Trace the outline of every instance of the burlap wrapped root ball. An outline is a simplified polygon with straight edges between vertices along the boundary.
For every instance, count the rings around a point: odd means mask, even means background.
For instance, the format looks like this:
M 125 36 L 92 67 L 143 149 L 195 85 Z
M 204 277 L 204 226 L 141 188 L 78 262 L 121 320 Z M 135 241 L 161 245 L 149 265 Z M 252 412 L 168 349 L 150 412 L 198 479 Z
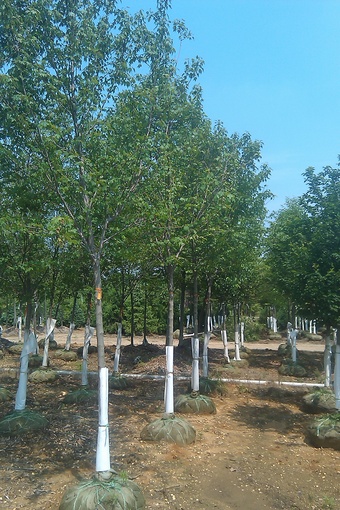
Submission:
M 96 390 L 92 390 L 86 386 L 84 386 L 76 390 L 71 392 L 66 395 L 63 400 L 63 403 L 68 404 L 75 404 L 85 402 L 96 399 L 98 396 L 98 391 Z
M 338 413 L 324 415 L 314 419 L 308 426 L 307 435 L 307 439 L 313 446 L 325 448 L 332 448 L 336 450 L 340 450 L 340 412 L 336 412 Z
M 280 344 L 278 348 L 278 355 L 280 356 L 291 357 L 292 355 L 292 347 L 290 344 L 284 343 L 282 344 Z
M 10 354 L 14 355 L 21 354 L 23 348 L 23 344 L 15 344 L 8 347 L 7 352 Z
M 145 499 L 138 485 L 132 481 L 124 477 L 109 472 L 107 473 L 98 473 L 90 480 L 81 481 L 78 485 L 69 488 L 65 492 L 58 510 L 141 510 L 145 508 Z
M 19 411 L 15 411 L 7 415 L 0 420 L 0 435 L 15 436 L 22 435 L 26 433 L 45 428 L 48 424 L 47 419 L 38 413 L 26 409 Z
M 304 377 L 308 374 L 304 367 L 295 363 L 291 360 L 284 360 L 278 370 L 278 371 L 280 375 L 284 375 L 298 377 Z
M 9 400 L 11 397 L 11 392 L 7 389 L 3 387 L 0 386 L 0 402 L 4 402 Z
M 32 354 L 34 355 L 30 355 L 28 361 L 28 367 L 31 369 L 37 368 L 42 366 L 43 360 L 43 356 L 36 354 Z
M 325 388 L 321 388 L 314 391 L 303 396 L 302 401 L 302 406 L 304 411 L 309 413 L 316 414 L 331 412 L 336 412 L 336 401 L 334 393 L 329 389 Z
M 129 383 L 126 377 L 124 377 L 118 374 L 113 374 L 113 375 L 109 377 L 109 385 L 110 389 L 121 390 L 127 389 L 129 387 Z
M 216 407 L 212 399 L 205 395 L 201 395 L 200 393 L 192 392 L 193 393 L 178 396 L 175 402 L 175 411 L 180 413 L 187 414 L 216 414 Z
M 56 350 L 58 349 L 58 345 L 56 341 L 51 339 L 49 339 L 48 346 L 49 350 Z M 39 348 L 40 348 L 44 349 L 45 345 L 45 339 L 41 339 L 38 343 Z
M 42 367 L 37 370 L 33 371 L 28 377 L 28 381 L 35 383 L 42 383 L 53 382 L 57 379 L 57 374 L 54 370 L 45 368 L 46 367 Z
M 77 361 L 78 359 L 77 353 L 73 351 L 68 351 L 59 349 L 55 351 L 54 356 L 56 359 L 60 359 L 66 362 L 70 362 Z
M 190 444 L 194 442 L 196 438 L 196 430 L 185 420 L 172 414 L 166 414 L 161 418 L 157 419 L 145 426 L 140 435 L 141 439 L 147 441 L 165 442 L 174 443 L 182 445 Z
M 199 384 L 199 392 L 204 395 L 223 395 L 225 392 L 225 388 L 223 383 L 218 379 L 212 379 L 205 377 L 200 377 Z M 190 386 L 187 391 L 190 392 L 191 388 Z

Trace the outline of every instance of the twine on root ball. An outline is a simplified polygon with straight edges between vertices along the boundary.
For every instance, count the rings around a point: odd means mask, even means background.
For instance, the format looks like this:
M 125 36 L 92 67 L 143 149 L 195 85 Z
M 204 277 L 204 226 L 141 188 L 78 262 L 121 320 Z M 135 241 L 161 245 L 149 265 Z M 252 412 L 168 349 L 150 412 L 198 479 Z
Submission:
M 29 432 L 45 428 L 48 423 L 47 419 L 38 413 L 26 409 L 24 410 L 16 410 L 3 418 L 0 422 L 0 435 L 13 436 L 22 435 Z
M 69 488 L 65 492 L 58 510 L 95 510 L 99 509 L 104 510 L 141 510 L 145 508 L 145 499 L 138 485 L 124 476 L 120 476 L 111 470 L 107 472 L 98 473 L 90 480 L 83 480 L 77 485 Z
M 216 414 L 216 407 L 214 403 L 210 397 L 201 394 L 197 392 L 191 392 L 190 394 L 182 395 L 178 396 L 175 402 L 175 411 L 180 413 L 187 414 Z
M 317 414 L 331 412 L 336 412 L 336 401 L 334 393 L 328 388 L 319 388 L 314 391 L 303 396 L 302 401 L 302 406 L 304 411 L 313 414 Z
M 172 414 L 164 414 L 162 418 L 157 419 L 145 426 L 141 433 L 141 439 L 147 441 L 155 441 L 159 442 L 163 441 L 183 445 L 190 444 L 194 442 L 196 438 L 196 430 L 185 420 Z
M 109 387 L 112 389 L 119 390 L 123 390 L 128 388 L 129 387 L 129 383 L 127 379 L 127 378 L 117 374 L 113 374 L 109 379 Z
M 36 383 L 41 383 L 52 382 L 56 380 L 57 376 L 56 372 L 54 370 L 45 368 L 44 366 L 33 372 L 28 376 L 28 380 L 31 382 Z
M 307 438 L 312 445 L 317 447 L 328 448 L 332 448 L 336 450 L 340 450 L 340 412 L 336 412 L 338 413 L 324 415 L 314 419 L 312 423 L 308 426 L 307 433 Z
M 85 402 L 95 399 L 98 397 L 98 391 L 89 389 L 87 386 L 85 386 L 77 390 L 71 392 L 66 395 L 63 400 L 63 403 L 68 404 L 73 404 Z

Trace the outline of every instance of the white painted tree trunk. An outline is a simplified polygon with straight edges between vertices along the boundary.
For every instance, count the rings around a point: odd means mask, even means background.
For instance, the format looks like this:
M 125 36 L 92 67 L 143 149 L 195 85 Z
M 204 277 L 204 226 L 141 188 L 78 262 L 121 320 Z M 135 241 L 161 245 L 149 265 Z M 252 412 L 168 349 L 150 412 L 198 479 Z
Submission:
M 244 344 L 245 338 L 244 334 L 245 330 L 245 326 L 244 322 L 241 322 L 240 325 L 240 342 L 242 347 Z
M 15 410 L 24 410 L 26 405 L 27 384 L 28 376 L 28 364 L 29 354 L 36 352 L 37 348 L 37 341 L 35 336 L 33 332 L 25 331 L 23 348 L 21 353 L 20 360 L 20 370 L 18 387 L 16 395 L 15 404 Z
M 297 354 L 296 350 L 297 338 L 298 330 L 294 329 L 293 328 L 290 332 L 290 343 L 292 347 L 292 359 L 293 363 L 296 363 L 297 359 Z
M 81 381 L 82 386 L 87 386 L 88 384 L 88 371 L 87 367 L 88 357 L 88 350 L 90 343 L 92 337 L 94 333 L 94 328 L 86 324 L 85 329 L 84 344 L 83 349 L 82 370 L 82 383 Z
M 335 350 L 335 359 L 334 380 L 334 388 L 336 407 L 337 410 L 340 410 L 340 343 L 337 342 Z
M 227 332 L 226 329 L 222 329 L 221 331 L 221 335 L 224 348 L 224 357 L 228 363 L 230 363 L 230 359 L 229 355 L 228 346 Z
M 70 350 L 72 335 L 75 328 L 75 324 L 74 323 L 70 323 L 69 330 L 66 341 L 64 350 L 67 351 L 69 351 Z
M 199 338 L 194 336 L 191 340 L 192 354 L 192 368 L 191 383 L 191 387 L 193 391 L 199 391 Z
M 104 367 L 99 369 L 99 414 L 98 431 L 96 457 L 96 472 L 104 472 L 110 470 L 110 455 L 109 432 L 108 407 L 108 368 Z
M 46 333 L 44 345 L 44 349 L 42 365 L 43 367 L 47 367 L 48 365 L 48 361 L 49 341 L 50 337 L 52 334 L 54 330 L 56 323 L 56 319 L 48 318 L 46 322 Z
M 289 322 L 287 324 L 287 345 L 291 345 L 291 336 L 290 336 L 292 329 L 292 324 L 293 323 Z
M 174 367 L 173 361 L 174 353 L 174 346 L 169 344 L 166 348 L 166 365 L 165 388 L 165 392 L 164 396 L 165 406 L 165 414 L 174 414 L 174 391 L 173 387 L 174 379 L 173 367 Z
M 276 333 L 277 333 L 277 320 L 274 316 L 273 318 L 273 332 Z
M 204 336 L 203 353 L 203 377 L 208 377 L 208 346 L 210 341 L 211 335 L 211 331 L 207 331 Z
M 120 323 L 118 324 L 117 341 L 115 355 L 114 360 L 114 364 L 113 373 L 116 374 L 118 373 L 119 369 L 119 364 L 121 348 L 122 340 L 122 324 Z
M 325 385 L 326 387 L 330 387 L 331 379 L 331 341 L 329 333 L 327 333 L 325 345 L 324 357 L 324 361 L 325 381 Z
M 236 324 L 235 330 L 234 332 L 235 350 L 235 354 L 234 359 L 235 361 L 239 361 L 241 360 L 240 353 L 240 341 L 239 328 L 239 324 Z

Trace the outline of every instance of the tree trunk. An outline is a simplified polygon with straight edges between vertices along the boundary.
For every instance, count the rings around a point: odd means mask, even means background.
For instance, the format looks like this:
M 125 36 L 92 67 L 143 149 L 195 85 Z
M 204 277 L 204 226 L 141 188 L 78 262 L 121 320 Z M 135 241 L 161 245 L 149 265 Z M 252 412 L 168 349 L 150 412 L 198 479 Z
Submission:
M 70 321 L 69 330 L 66 341 L 64 349 L 65 351 L 69 351 L 71 344 L 72 335 L 75 328 L 74 318 L 75 316 L 75 312 L 77 300 L 77 292 L 75 292 L 74 296 L 72 309 Z
M 134 337 L 135 321 L 134 300 L 133 290 L 131 286 L 130 292 L 130 296 L 131 312 L 131 328 L 130 343 L 132 347 L 134 344 Z
M 204 334 L 203 357 L 203 377 L 208 377 L 208 347 L 210 340 L 212 328 L 211 315 L 211 282 L 209 279 L 208 284 L 206 303 L 206 307 L 205 330 Z
M 144 302 L 143 321 L 143 344 L 145 347 L 148 343 L 147 336 L 147 288 L 145 283 L 144 286 Z
M 334 378 L 334 389 L 336 405 L 336 409 L 340 411 L 340 336 L 338 332 L 339 330 L 337 327 L 336 334 L 335 359 Z
M 327 325 L 326 332 L 325 348 L 324 355 L 324 361 L 325 381 L 325 385 L 326 387 L 330 387 L 331 379 L 331 344 L 330 331 L 330 327 L 328 326 Z
M 99 255 L 96 256 L 94 266 L 94 278 L 96 297 L 95 303 L 96 303 L 95 313 L 96 319 L 96 330 L 98 354 L 98 374 L 99 378 L 98 383 L 99 418 L 98 425 L 97 447 L 96 456 L 96 472 L 110 471 L 110 453 L 109 438 L 108 415 L 108 370 L 105 366 L 104 337 L 103 325 L 102 302 L 101 272 Z
M 226 312 L 225 303 L 222 303 L 222 319 L 221 336 L 224 348 L 224 357 L 228 364 L 229 362 L 230 364 L 230 360 L 228 348 L 228 343 L 226 325 Z
M 46 323 L 46 333 L 44 345 L 44 350 L 42 366 L 47 368 L 48 364 L 49 341 L 56 324 L 56 319 L 48 318 L 47 322 Z
M 83 348 L 82 363 L 82 376 L 81 385 L 84 386 L 88 386 L 88 351 L 90 344 L 91 339 L 94 333 L 94 328 L 92 327 L 88 324 L 87 323 L 85 327 L 84 342 Z
M 30 353 L 35 353 L 37 349 L 37 343 L 35 335 L 30 330 L 30 325 L 32 313 L 32 304 L 28 302 L 26 312 L 26 318 L 24 336 L 24 341 L 23 348 L 21 353 L 20 362 L 20 370 L 18 387 L 16 395 L 15 404 L 15 410 L 18 411 L 24 410 L 26 406 L 27 385 L 28 375 L 28 359 Z
M 297 342 L 297 338 L 298 330 L 294 328 L 290 332 L 290 342 L 292 349 L 292 359 L 293 363 L 296 363 L 297 359 L 297 350 L 296 346 Z
M 113 372 L 114 374 L 118 374 L 119 370 L 119 364 L 121 348 L 122 338 L 122 325 L 120 322 L 118 325 L 117 341 L 115 354 L 114 359 L 114 367 Z
M 67 337 L 64 349 L 65 351 L 69 351 L 70 350 L 72 335 L 75 328 L 75 324 L 72 322 L 71 322 L 69 327 L 69 331 Z
M 95 291 L 96 293 L 95 306 L 96 328 L 97 343 L 98 353 L 98 370 L 105 367 L 104 338 L 103 322 L 102 303 L 102 296 L 101 277 L 100 264 L 97 258 L 94 268 Z
M 164 397 L 165 401 L 165 414 L 174 414 L 174 400 L 173 377 L 173 353 L 174 349 L 173 342 L 173 327 L 174 305 L 174 267 L 171 263 L 167 268 L 168 280 L 169 299 L 168 302 L 168 319 L 167 324 L 166 347 L 166 366 L 165 389 L 165 393 Z
M 234 305 L 234 331 L 235 351 L 235 355 L 234 360 L 236 361 L 241 361 L 240 354 L 239 344 L 240 340 L 239 321 L 239 304 L 235 304 L 237 305 Z
M 193 278 L 193 294 L 194 316 L 194 334 L 192 340 L 192 374 L 191 383 L 192 391 L 199 392 L 199 352 L 198 319 L 198 284 L 197 273 L 198 272 L 194 271 Z
M 184 333 L 185 311 L 185 303 L 186 281 L 186 273 L 183 269 L 182 274 L 181 287 L 180 308 L 179 334 L 179 340 L 178 347 L 184 347 L 185 343 L 184 338 Z

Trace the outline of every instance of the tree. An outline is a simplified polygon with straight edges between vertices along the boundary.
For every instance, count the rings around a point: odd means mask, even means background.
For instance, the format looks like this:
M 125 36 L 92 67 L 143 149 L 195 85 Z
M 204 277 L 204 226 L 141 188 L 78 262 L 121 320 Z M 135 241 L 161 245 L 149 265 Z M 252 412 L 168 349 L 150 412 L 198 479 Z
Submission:
M 310 249 L 312 241 L 309 219 L 304 208 L 301 204 L 299 199 L 287 200 L 285 207 L 280 210 L 275 216 L 269 228 L 266 240 L 266 261 L 270 269 L 268 280 L 278 296 L 284 296 L 286 302 L 284 307 L 291 309 L 287 317 L 287 321 L 295 322 L 295 312 L 296 306 L 302 306 L 302 296 L 306 283 Z M 310 316 L 309 312 L 305 309 L 306 316 Z
M 1 6 L 0 44 L 2 48 L 0 93 L 2 107 L 1 120 L 1 162 L 8 175 L 14 169 L 24 168 L 22 163 L 27 153 L 31 159 L 27 181 L 46 184 L 55 198 L 57 212 L 64 211 L 71 219 L 84 247 L 91 259 L 95 292 L 100 404 L 96 466 L 97 472 L 110 471 L 110 458 L 108 433 L 106 384 L 107 372 L 105 367 L 102 304 L 101 258 L 108 241 L 121 230 L 123 223 L 129 223 L 127 209 L 143 173 L 143 167 L 135 164 L 139 154 L 129 162 L 123 161 L 114 136 L 115 100 L 123 88 L 133 85 L 136 75 L 133 67 L 135 63 L 145 61 L 147 53 L 141 44 L 148 35 L 143 16 L 139 13 L 132 17 L 115 3 L 102 0 L 73 0 L 66 2 L 40 0 L 26 3 L 5 1 Z
M 339 243 L 340 197 L 340 187 L 339 182 L 340 172 L 338 168 L 326 167 L 316 175 L 314 168 L 308 168 L 304 174 L 308 190 L 300 199 L 288 203 L 285 209 L 280 212 L 271 226 L 268 242 L 268 260 L 274 279 L 281 290 L 294 304 L 302 316 L 311 319 L 316 319 L 326 327 L 325 370 L 326 386 L 330 385 L 330 360 L 331 356 L 330 333 L 331 326 L 337 329 L 339 318 L 340 295 L 339 291 L 340 277 Z

